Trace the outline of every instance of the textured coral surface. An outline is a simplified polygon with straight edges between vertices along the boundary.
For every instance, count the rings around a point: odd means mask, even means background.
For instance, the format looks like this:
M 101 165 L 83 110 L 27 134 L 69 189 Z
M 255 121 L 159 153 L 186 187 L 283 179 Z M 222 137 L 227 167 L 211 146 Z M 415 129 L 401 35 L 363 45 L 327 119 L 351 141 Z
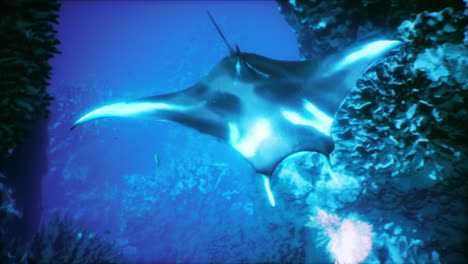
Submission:
M 332 131 L 337 144 L 331 160 L 333 170 L 345 187 L 335 193 L 332 182 L 333 176 L 321 168 L 326 167 L 321 160 L 313 157 L 305 157 L 288 166 L 275 185 L 286 195 L 292 179 L 301 179 L 305 184 L 298 181 L 289 196 L 299 208 L 304 207 L 304 199 L 296 199 L 296 189 L 306 187 L 304 195 L 310 209 L 294 210 L 291 214 L 297 216 L 318 205 L 325 209 L 333 209 L 343 213 L 364 215 L 373 226 L 376 233 L 374 250 L 366 261 L 374 261 L 398 263 L 415 263 L 460 262 L 467 254 L 462 250 L 467 241 L 467 211 L 464 202 L 467 198 L 468 144 L 467 110 L 468 86 L 466 32 L 467 16 L 463 6 L 456 2 L 448 2 L 426 7 L 423 3 L 401 7 L 402 2 L 392 0 L 382 20 L 375 20 L 380 13 L 370 14 L 366 12 L 380 5 L 382 1 L 353 3 L 364 7 L 360 10 L 346 8 L 346 1 L 293 1 L 289 3 L 280 2 L 281 9 L 287 20 L 295 29 L 304 57 L 312 59 L 317 49 L 333 50 L 367 36 L 390 37 L 403 40 L 405 44 L 364 74 L 336 116 Z M 317 9 L 322 13 L 334 15 L 318 16 Z M 355 15 L 365 15 L 356 21 Z M 325 21 L 321 27 L 315 27 L 321 21 Z M 358 32 L 369 32 L 363 35 Z

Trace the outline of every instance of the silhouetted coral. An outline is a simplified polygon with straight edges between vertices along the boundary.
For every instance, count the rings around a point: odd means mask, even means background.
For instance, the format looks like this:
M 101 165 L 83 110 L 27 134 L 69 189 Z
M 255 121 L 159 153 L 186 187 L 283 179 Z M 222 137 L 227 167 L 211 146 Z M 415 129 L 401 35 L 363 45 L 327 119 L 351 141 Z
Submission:
M 52 98 L 46 90 L 50 76 L 51 67 L 47 61 L 55 54 L 60 52 L 55 48 L 59 42 L 55 37 L 56 32 L 51 23 L 57 23 L 57 15 L 60 5 L 56 0 L 21 0 L 17 1 L 0 1 L 0 33 L 1 37 L 0 46 L 0 136 L 0 155 L 6 156 L 12 153 L 28 133 L 29 127 L 34 121 L 48 116 L 48 107 Z

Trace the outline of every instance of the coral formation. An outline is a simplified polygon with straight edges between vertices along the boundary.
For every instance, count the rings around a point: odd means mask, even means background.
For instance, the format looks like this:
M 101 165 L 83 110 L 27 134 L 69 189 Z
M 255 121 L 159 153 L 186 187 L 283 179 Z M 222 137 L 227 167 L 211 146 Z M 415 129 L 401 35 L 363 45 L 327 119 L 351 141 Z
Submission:
M 12 231 L 12 226 L 22 217 L 22 213 L 16 209 L 14 200 L 12 197 L 12 190 L 3 184 L 4 177 L 0 172 L 0 260 L 2 264 L 33 263 L 41 264 L 86 263 L 123 263 L 122 256 L 120 251 L 115 244 L 103 238 L 83 225 L 68 217 L 62 217 L 54 216 L 48 223 L 43 225 L 30 242 L 25 241 Z
M 121 254 L 115 245 L 105 240 L 98 235 L 77 222 L 72 220 L 67 217 L 53 217 L 48 224 L 43 225 L 32 241 L 27 252 L 27 258 L 30 263 L 46 263 L 51 264 L 58 263 L 81 263 L 85 264 L 100 263 L 106 264 L 115 263 L 122 263 Z
M 0 214 L 0 259 L 3 264 L 29 264 L 33 263 L 38 264 L 54 264 L 75 263 L 92 264 L 96 263 L 111 264 L 115 264 L 124 263 L 122 259 L 122 254 L 115 244 L 106 240 L 71 218 L 54 216 L 47 224 L 41 226 L 40 230 L 30 242 L 17 240 L 8 228 L 15 217 L 21 216 L 14 208 L 10 208 L 12 202 L 9 196 L 9 192 L 4 186 L 0 184 L 1 205 Z
M 296 161 L 296 166 L 302 180 L 307 181 L 306 199 L 296 199 L 296 188 L 288 196 L 286 186 L 290 186 L 291 179 L 299 176 L 280 176 L 277 182 L 273 182 L 273 189 L 285 195 L 284 200 L 293 201 L 289 218 L 300 216 L 318 206 L 341 213 L 358 212 L 372 222 L 375 231 L 374 248 L 368 261 L 421 263 L 426 262 L 458 262 L 466 256 L 462 247 L 466 242 L 466 223 L 467 211 L 462 202 L 467 199 L 468 188 L 466 177 L 468 154 L 466 118 L 468 114 L 467 57 L 467 14 L 462 4 L 450 1 L 429 6 L 420 2 L 410 4 L 401 10 L 389 9 L 384 24 L 373 23 L 367 29 L 373 34 L 401 39 L 406 44 L 369 70 L 358 83 L 335 118 L 332 132 L 337 144 L 331 158 L 333 170 L 338 174 L 345 174 L 355 180 L 349 192 L 342 188 L 340 196 L 329 184 L 333 177 L 321 169 L 323 162 L 308 155 Z M 350 22 L 357 13 L 364 16 L 357 21 L 371 20 L 380 13 L 363 15 L 367 7 L 359 11 L 347 8 L 343 2 L 338 10 L 334 5 L 342 1 L 298 1 L 293 4 L 280 1 L 281 11 L 296 31 L 303 56 L 310 59 L 317 50 L 327 46 L 335 50 L 361 38 L 359 31 L 346 29 L 359 22 Z M 387 227 L 390 223 L 399 222 L 398 228 Z M 324 16 L 329 12 L 340 12 L 335 16 Z M 375 5 L 383 1 L 365 1 L 369 4 Z M 322 20 L 328 20 L 319 27 L 313 27 Z M 401 1 L 391 1 L 392 4 L 401 5 Z M 405 16 L 397 17 L 398 12 L 404 12 Z
M 48 62 L 51 57 L 59 52 L 55 47 L 60 43 L 55 37 L 56 32 L 53 27 L 52 23 L 57 23 L 57 15 L 60 5 L 56 0 L 35 1 L 31 0 L 23 0 L 19 1 L 1 1 L 0 8 L 2 14 L 0 18 L 0 31 L 2 38 L 0 49 L 0 110 L 0 139 L 0 156 L 9 156 L 24 139 L 28 132 L 30 126 L 34 121 L 48 117 L 48 107 L 52 98 L 46 90 L 50 76 L 51 67 Z

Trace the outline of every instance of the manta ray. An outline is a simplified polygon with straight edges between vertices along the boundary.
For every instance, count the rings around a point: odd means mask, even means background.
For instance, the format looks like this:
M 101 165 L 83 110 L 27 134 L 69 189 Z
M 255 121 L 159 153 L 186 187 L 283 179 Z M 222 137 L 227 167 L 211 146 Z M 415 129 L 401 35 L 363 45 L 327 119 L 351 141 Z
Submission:
M 173 93 L 158 95 L 107 105 L 96 109 L 84 115 L 73 124 L 72 129 L 94 119 L 114 117 L 150 118 L 156 120 L 174 122 L 201 132 L 227 144 L 237 150 L 263 179 L 270 205 L 275 206 L 275 201 L 270 188 L 270 178 L 279 164 L 292 155 L 305 152 L 319 152 L 328 158 L 334 147 L 334 142 L 330 132 L 334 116 L 357 81 L 364 72 L 381 57 L 401 43 L 395 40 L 375 40 L 343 50 L 320 60 L 288 61 L 276 60 L 253 53 L 241 52 L 237 45 L 233 49 L 212 17 L 208 12 L 210 18 L 229 51 L 229 55 L 223 58 L 203 79 L 189 88 Z

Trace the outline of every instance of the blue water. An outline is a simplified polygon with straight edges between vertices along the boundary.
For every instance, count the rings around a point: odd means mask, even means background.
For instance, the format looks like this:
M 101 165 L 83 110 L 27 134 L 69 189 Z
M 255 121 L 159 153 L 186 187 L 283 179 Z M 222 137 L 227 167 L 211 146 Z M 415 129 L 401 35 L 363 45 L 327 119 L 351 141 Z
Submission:
M 86 223 L 104 238 L 117 243 L 129 260 L 144 262 L 208 262 L 250 262 L 274 259 L 278 237 L 273 233 L 267 233 L 254 210 L 254 203 L 269 203 L 261 188 L 254 187 L 258 182 L 254 171 L 235 150 L 206 136 L 175 124 L 145 120 L 131 120 L 113 119 L 90 122 L 70 132 L 70 127 L 81 115 L 99 106 L 135 98 L 177 91 L 191 86 L 208 73 L 229 52 L 206 14 L 206 9 L 211 12 L 230 43 L 239 45 L 241 50 L 283 60 L 298 60 L 299 56 L 294 33 L 281 16 L 274 1 L 184 2 L 122 1 L 63 1 L 57 28 L 62 54 L 52 59 L 53 75 L 49 91 L 55 98 L 51 107 L 49 159 L 49 170 L 43 182 L 43 197 L 44 221 L 54 213 L 67 214 Z

